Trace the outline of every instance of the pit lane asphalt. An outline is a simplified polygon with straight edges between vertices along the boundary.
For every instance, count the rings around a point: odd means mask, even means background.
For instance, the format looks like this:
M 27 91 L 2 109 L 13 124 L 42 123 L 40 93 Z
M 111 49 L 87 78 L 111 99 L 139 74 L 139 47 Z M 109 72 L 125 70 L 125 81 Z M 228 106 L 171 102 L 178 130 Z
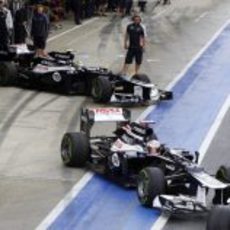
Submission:
M 0 174 L 1 178 L 0 191 L 1 195 L 0 202 L 0 229 L 32 229 L 36 227 L 73 185 L 80 179 L 84 172 L 80 170 L 64 168 L 60 160 L 59 148 L 61 137 L 66 130 L 74 130 L 78 129 L 79 108 L 84 105 L 93 105 L 91 98 L 79 97 L 68 97 L 52 94 L 12 88 L 1 88 L 0 115 L 1 124 L 0 129 Z M 147 30 L 151 29 L 153 31 L 148 33 L 150 42 L 145 54 L 146 60 L 143 66 L 144 72 L 148 72 L 154 82 L 158 83 L 160 87 L 165 87 L 181 70 L 186 64 L 200 49 L 230 16 L 230 3 L 226 1 L 218 1 L 218 6 L 215 1 L 205 0 L 200 4 L 198 0 L 193 2 L 188 1 L 187 4 L 180 0 L 176 0 L 170 9 L 155 19 L 149 16 L 144 17 Z M 79 57 L 88 64 L 95 65 L 105 65 L 117 71 L 121 68 L 124 52 L 122 46 L 122 40 L 123 22 L 115 16 L 96 20 L 92 23 L 66 34 L 59 38 L 49 43 L 49 50 L 62 50 L 70 47 L 79 52 Z M 137 117 L 144 108 L 135 108 L 133 118 Z M 222 137 L 220 133 L 218 145 L 222 146 Z M 165 9 L 158 9 L 155 14 L 160 13 Z M 228 126 L 224 125 L 222 130 L 226 130 Z M 188 229 L 186 223 L 183 229 Z M 202 17 L 205 12 L 209 13 Z

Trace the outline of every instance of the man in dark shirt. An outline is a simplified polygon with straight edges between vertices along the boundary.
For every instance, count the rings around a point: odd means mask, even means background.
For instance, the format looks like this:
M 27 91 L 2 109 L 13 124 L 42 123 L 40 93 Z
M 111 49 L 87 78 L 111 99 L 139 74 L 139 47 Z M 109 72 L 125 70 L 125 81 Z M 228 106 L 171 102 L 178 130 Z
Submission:
M 128 70 L 129 65 L 132 64 L 134 57 L 136 62 L 135 69 L 135 74 L 137 74 L 140 68 L 142 62 L 143 52 L 145 45 L 145 32 L 143 27 L 141 24 L 141 19 L 139 15 L 135 15 L 133 18 L 133 23 L 129 24 L 126 31 L 124 45 L 125 49 L 128 49 L 125 60 L 125 63 L 123 69 L 123 73 L 126 74 Z
M 43 12 L 44 10 L 42 5 L 38 5 L 36 10 L 34 14 L 32 19 L 31 34 L 36 51 L 36 56 L 44 57 L 48 56 L 47 55 L 45 51 L 46 45 L 46 41 L 48 37 L 49 29 L 49 21 L 47 15 Z

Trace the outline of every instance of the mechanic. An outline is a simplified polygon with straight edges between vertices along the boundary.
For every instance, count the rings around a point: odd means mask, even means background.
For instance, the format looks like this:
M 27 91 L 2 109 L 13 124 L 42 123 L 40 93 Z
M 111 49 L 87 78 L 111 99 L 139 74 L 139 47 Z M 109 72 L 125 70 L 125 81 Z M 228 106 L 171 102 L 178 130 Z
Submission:
M 33 16 L 32 20 L 31 35 L 33 39 L 34 45 L 36 50 L 36 54 L 35 55 L 39 57 L 47 57 L 47 53 L 45 51 L 46 43 L 47 37 L 48 39 L 49 27 L 49 21 L 47 16 L 44 12 L 43 13 L 44 9 L 42 5 L 38 5 Z
M 26 28 L 27 20 L 28 20 L 27 13 L 27 6 L 25 3 L 22 7 L 17 10 L 16 9 L 14 20 L 14 29 L 15 27 L 14 34 L 15 34 L 14 39 L 15 44 L 21 44 L 26 43 L 27 32 Z
M 129 65 L 132 64 L 134 57 L 136 62 L 135 67 L 135 73 L 133 74 L 137 74 L 140 68 L 142 62 L 144 47 L 145 49 L 145 31 L 143 26 L 141 23 L 141 17 L 138 15 L 134 15 L 132 19 L 133 21 L 132 23 L 127 26 L 125 37 L 124 46 L 125 49 L 128 49 L 125 60 L 125 62 L 122 73 L 126 76 L 128 69 Z
M 151 127 L 149 127 L 149 123 L 145 122 L 120 122 L 120 123 L 117 129 L 114 133 L 118 136 L 119 140 L 127 144 L 132 145 L 138 144 L 142 145 L 146 143 L 146 146 L 149 153 L 155 155 L 159 155 L 160 153 L 160 149 L 161 145 L 156 135 Z
M 12 35 L 13 27 L 13 23 L 12 16 L 10 10 L 8 10 L 5 6 L 4 8 L 4 4 L 3 0 L 0 0 L 0 50 L 7 50 L 10 42 L 10 36 Z

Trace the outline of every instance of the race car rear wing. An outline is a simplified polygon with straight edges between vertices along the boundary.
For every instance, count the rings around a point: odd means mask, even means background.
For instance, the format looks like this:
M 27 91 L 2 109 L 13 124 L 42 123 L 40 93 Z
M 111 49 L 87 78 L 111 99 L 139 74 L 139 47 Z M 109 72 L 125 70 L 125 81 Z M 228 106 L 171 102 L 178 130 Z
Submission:
M 90 130 L 95 122 L 115 122 L 130 121 L 131 117 L 131 113 L 130 110 L 122 108 L 111 107 L 107 107 L 105 108 L 86 108 L 82 109 L 81 114 L 81 122 L 80 127 L 81 131 L 85 132 L 85 133 L 89 134 Z

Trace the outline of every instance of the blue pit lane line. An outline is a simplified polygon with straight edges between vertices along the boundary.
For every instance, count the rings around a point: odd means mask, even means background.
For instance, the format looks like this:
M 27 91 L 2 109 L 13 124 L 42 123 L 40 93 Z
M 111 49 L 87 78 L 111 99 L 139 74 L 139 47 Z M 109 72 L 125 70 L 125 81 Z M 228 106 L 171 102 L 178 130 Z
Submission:
M 230 26 L 228 25 L 223 31 L 201 56 L 188 70 L 173 88 L 174 96 L 174 101 L 161 103 L 158 107 L 149 114 L 148 119 L 152 119 L 157 122 L 154 127 L 159 138 L 162 142 L 172 147 L 182 147 L 191 150 L 197 150 L 200 146 L 223 104 L 230 92 Z M 66 229 L 89 230 L 144 230 L 150 229 L 156 219 L 160 214 L 157 210 L 142 208 L 137 199 L 135 191 L 124 189 L 98 176 L 94 176 L 90 181 L 50 226 L 49 229 L 60 230 Z

